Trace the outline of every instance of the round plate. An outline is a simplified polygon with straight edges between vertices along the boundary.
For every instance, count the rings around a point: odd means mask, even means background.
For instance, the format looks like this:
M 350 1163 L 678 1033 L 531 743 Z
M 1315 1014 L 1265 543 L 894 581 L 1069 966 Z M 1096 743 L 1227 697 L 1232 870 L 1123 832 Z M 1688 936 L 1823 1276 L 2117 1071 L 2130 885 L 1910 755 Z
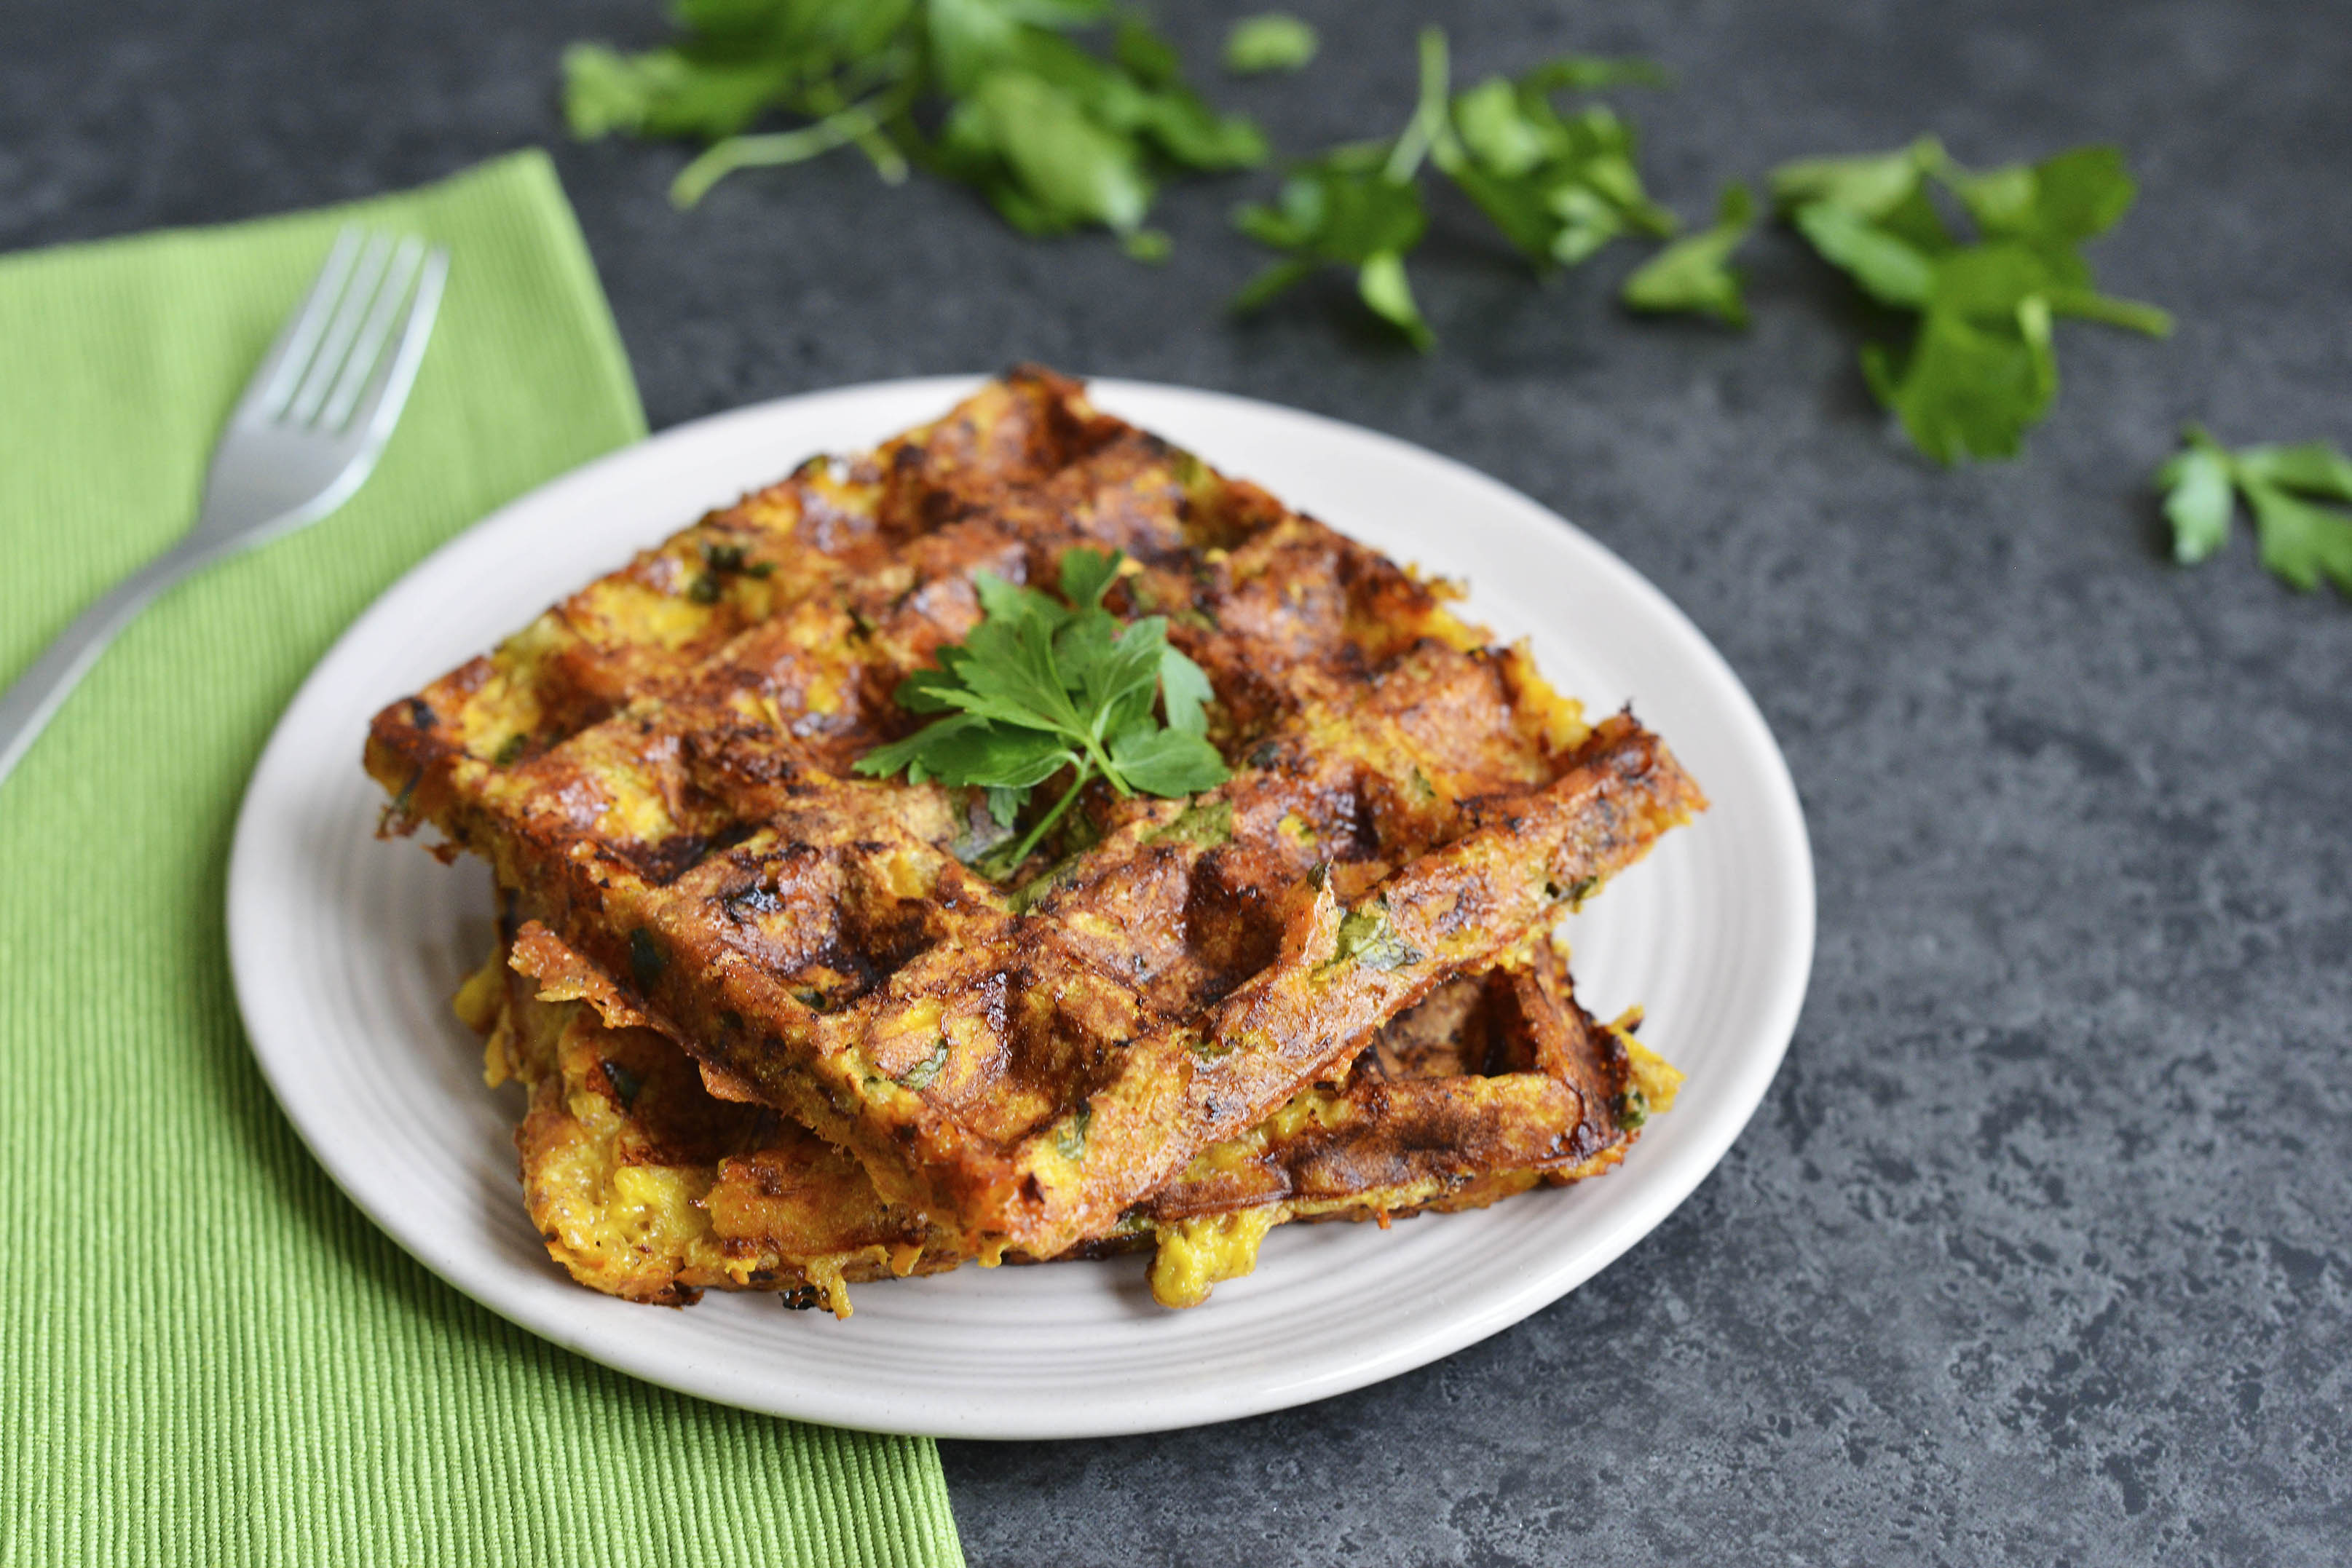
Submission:
M 1329 1396 L 1424 1364 L 1514 1323 L 1588 1279 L 1663 1220 L 1724 1155 L 1765 1092 L 1795 1026 L 1811 963 L 1815 904 L 1808 844 L 1794 787 L 1759 711 L 1716 651 L 1663 595 L 1612 553 L 1536 503 L 1460 465 L 1391 438 L 1296 411 L 1202 392 L 1113 381 L 1093 384 L 1099 403 L 1394 557 L 1471 584 L 1469 612 L 1507 638 L 1530 637 L 1546 674 L 1600 714 L 1628 701 L 1672 746 L 1714 803 L 1571 921 L 1578 993 L 1602 1018 L 1637 1000 L 1649 1011 L 1643 1039 L 1689 1073 L 1680 1099 L 1611 1175 L 1466 1214 L 1276 1228 L 1253 1276 L 1220 1284 L 1206 1306 L 1172 1313 L 1150 1301 L 1140 1259 L 982 1270 L 853 1287 L 853 1319 L 782 1310 L 772 1296 L 712 1294 L 683 1312 L 630 1304 L 575 1286 L 549 1259 L 520 1203 L 511 1137 L 519 1092 L 484 1090 L 478 1041 L 452 1018 L 447 998 L 494 939 L 489 880 L 477 862 L 443 866 L 414 844 L 374 837 L 383 796 L 358 766 L 366 723 L 379 706 L 489 646 L 584 581 L 814 452 L 858 450 L 943 412 L 976 381 L 945 378 L 877 384 L 771 402 L 681 426 L 557 479 L 503 509 L 416 566 L 350 629 L 304 684 L 262 756 L 241 811 L 229 873 L 228 917 L 236 988 L 260 1065 L 308 1146 L 354 1202 L 436 1274 L 512 1321 L 609 1366 L 711 1400 L 848 1427 L 970 1437 L 1069 1437 L 1162 1429 L 1240 1416 Z

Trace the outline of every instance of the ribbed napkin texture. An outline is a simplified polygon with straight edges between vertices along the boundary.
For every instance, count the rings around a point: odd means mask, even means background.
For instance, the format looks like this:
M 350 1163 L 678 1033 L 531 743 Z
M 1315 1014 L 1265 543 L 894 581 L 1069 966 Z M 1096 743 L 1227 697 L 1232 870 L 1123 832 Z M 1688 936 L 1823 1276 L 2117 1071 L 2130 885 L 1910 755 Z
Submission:
M 224 936 L 225 864 L 241 789 L 277 716 L 331 639 L 403 570 L 520 491 L 644 433 L 629 368 L 575 222 L 545 155 L 527 152 L 426 188 L 341 209 L 0 257 L 0 681 L 13 678 L 88 601 L 170 544 L 193 520 L 211 446 L 246 378 L 348 219 L 432 237 L 454 253 L 447 299 L 409 407 L 373 480 L 335 517 L 175 589 L 121 636 L 0 792 L 0 1564 L 957 1563 L 961 1558 L 933 1445 L 797 1425 L 709 1405 L 604 1370 L 510 1325 L 431 1277 L 348 1203 L 305 1152 L 251 1060 L 232 994 Z

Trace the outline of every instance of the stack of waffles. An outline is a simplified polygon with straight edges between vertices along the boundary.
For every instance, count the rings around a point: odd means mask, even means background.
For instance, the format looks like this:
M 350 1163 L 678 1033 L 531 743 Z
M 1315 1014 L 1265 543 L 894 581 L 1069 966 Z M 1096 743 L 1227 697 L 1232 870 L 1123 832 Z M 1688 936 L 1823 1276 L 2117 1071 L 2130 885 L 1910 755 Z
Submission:
M 499 646 L 377 715 L 366 751 L 394 831 L 436 828 L 438 852 L 488 861 L 500 891 L 502 946 L 457 1001 L 486 1036 L 488 1078 L 529 1086 L 519 1142 L 525 1202 L 552 1256 L 585 1285 L 636 1300 L 683 1303 L 706 1288 L 764 1290 L 846 1313 L 848 1283 L 955 1268 L 1149 1249 L 1154 1295 L 1182 1307 L 1249 1268 L 1273 1225 L 1465 1208 L 1606 1171 L 1672 1099 L 1678 1074 L 1633 1038 L 1633 1018 L 1600 1025 L 1576 1004 L 1556 924 L 1705 802 L 1660 740 L 1625 714 L 1595 723 L 1543 681 L 1528 654 L 1455 618 L 1434 583 L 1091 405 L 1079 383 L 1024 368 L 865 456 L 816 458 L 584 588 Z M 921 724 L 892 694 L 982 621 L 975 576 L 1051 585 L 1072 549 L 1119 553 L 1113 613 L 1155 617 L 1210 680 L 1209 733 L 1231 777 L 1188 800 L 1123 797 L 1094 783 L 1025 862 L 993 879 L 974 867 L 1005 837 L 982 790 L 858 777 L 856 760 Z

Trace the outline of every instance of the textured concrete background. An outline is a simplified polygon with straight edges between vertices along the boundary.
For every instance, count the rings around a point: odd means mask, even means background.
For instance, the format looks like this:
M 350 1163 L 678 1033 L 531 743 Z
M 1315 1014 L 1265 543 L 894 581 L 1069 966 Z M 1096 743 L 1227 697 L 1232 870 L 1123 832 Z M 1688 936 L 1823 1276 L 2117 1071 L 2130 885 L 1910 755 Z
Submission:
M 2141 206 L 2095 256 L 2109 287 L 2179 313 L 2171 343 L 2062 328 L 2062 400 L 2023 462 L 1943 475 L 1907 454 L 1863 393 L 1843 291 L 1778 235 L 1752 251 L 1754 331 L 1627 321 L 1610 304 L 1630 251 L 1540 288 L 1450 203 L 1415 272 L 1443 350 L 1425 361 L 1359 328 L 1335 288 L 1238 327 L 1217 306 L 1255 261 L 1223 214 L 1254 180 L 1182 189 L 1164 207 L 1175 263 L 1141 269 L 1099 241 L 1023 242 L 956 190 L 880 187 L 856 160 L 731 180 L 691 215 L 666 205 L 673 149 L 562 143 L 551 72 L 567 38 L 654 39 L 652 4 L 314 5 L 13 0 L 0 15 L 0 249 L 263 214 L 425 180 L 518 144 L 554 144 L 658 425 L 792 391 L 1035 358 L 1066 368 L 1221 387 L 1326 411 L 1466 459 L 1571 516 L 1663 586 L 1724 650 L 1772 720 L 1808 805 L 1821 874 L 1821 945 L 1809 1005 L 1783 1073 L 1740 1144 L 1682 1211 L 1596 1281 L 1517 1329 L 1421 1373 L 1319 1406 L 1190 1433 L 1090 1444 L 947 1447 L 958 1511 L 974 1563 L 2340 1563 L 2352 1556 L 2352 605 L 2288 593 L 2255 569 L 2245 540 L 2195 574 L 2165 564 L 2146 477 L 2189 416 L 2232 440 L 2352 437 L 2352 16 L 2341 4 L 1465 5 L 1450 14 L 1464 78 L 1563 48 L 1646 51 L 1674 68 L 1679 89 L 1631 99 L 1663 198 L 1696 215 L 1718 182 L 1806 152 L 1877 150 L 1931 129 L 1976 163 L 2117 140 L 2145 180 Z M 1309 75 L 1217 88 L 1294 149 L 1382 131 L 1405 113 L 1421 4 L 1293 0 L 1328 27 Z M 1167 18 L 1204 67 L 1233 8 Z

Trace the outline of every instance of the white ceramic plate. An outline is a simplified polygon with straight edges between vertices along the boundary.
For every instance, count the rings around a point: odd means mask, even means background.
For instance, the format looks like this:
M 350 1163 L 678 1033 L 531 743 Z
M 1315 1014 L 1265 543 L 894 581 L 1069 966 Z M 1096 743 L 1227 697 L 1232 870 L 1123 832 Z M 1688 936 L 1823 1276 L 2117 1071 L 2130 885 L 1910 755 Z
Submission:
M 1712 810 L 1620 879 L 1571 925 L 1580 996 L 1603 1018 L 1637 999 L 1649 1009 L 1643 1039 L 1689 1072 L 1688 1087 L 1613 1174 L 1471 1214 L 1277 1229 L 1252 1277 L 1219 1285 L 1207 1306 L 1170 1313 L 1150 1302 L 1139 1259 L 983 1270 L 854 1287 L 855 1318 L 785 1311 L 770 1296 L 712 1294 L 683 1312 L 631 1305 L 576 1287 L 550 1261 L 520 1204 L 509 1133 L 520 1102 L 483 1089 L 478 1041 L 451 1017 L 446 998 L 492 941 L 490 886 L 478 863 L 444 867 L 415 846 L 373 837 L 382 797 L 358 766 L 366 721 L 380 706 L 488 646 L 586 580 L 814 452 L 856 450 L 942 412 L 974 382 L 958 377 L 877 384 L 775 402 L 684 425 L 556 480 L 501 510 L 415 568 L 350 629 L 302 686 L 257 768 L 238 823 L 227 890 L 236 994 L 261 1067 L 311 1151 L 355 1203 L 442 1279 L 518 1323 L 612 1367 L 718 1402 L 850 1427 L 971 1437 L 1067 1437 L 1171 1428 L 1279 1408 L 1338 1394 L 1426 1364 L 1512 1324 L 1592 1276 L 1664 1219 L 1717 1163 L 1759 1102 L 1793 1031 L 1811 964 L 1815 904 L 1808 845 L 1794 787 L 1759 713 L 1718 654 L 1668 601 L 1612 554 L 1540 506 L 1472 470 L 1396 440 L 1296 411 L 1201 391 L 1097 382 L 1100 403 L 1396 557 L 1471 582 L 1470 611 L 1507 637 L 1531 636 L 1546 673 L 1600 713 L 1631 698 L 1711 795 Z

